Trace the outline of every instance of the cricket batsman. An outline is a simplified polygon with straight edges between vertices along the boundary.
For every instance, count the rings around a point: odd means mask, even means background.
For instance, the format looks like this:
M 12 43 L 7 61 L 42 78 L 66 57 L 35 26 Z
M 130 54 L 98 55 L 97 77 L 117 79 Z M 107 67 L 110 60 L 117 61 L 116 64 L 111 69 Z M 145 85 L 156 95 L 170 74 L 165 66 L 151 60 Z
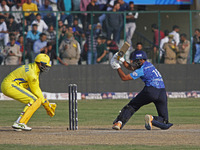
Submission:
M 41 90 L 39 84 L 39 77 L 40 73 L 44 72 L 48 72 L 51 66 L 50 63 L 50 59 L 48 55 L 44 54 L 38 54 L 35 59 L 34 62 L 26 65 L 23 65 L 18 68 L 9 74 L 3 81 L 1 85 L 1 90 L 5 95 L 18 101 L 26 104 L 24 109 L 21 113 L 19 117 L 13 125 L 12 128 L 16 129 L 29 131 L 33 129 L 32 128 L 27 126 L 27 123 L 34 113 L 41 105 L 42 104 L 46 110 L 48 115 L 52 117 L 55 115 L 55 111 L 56 105 L 55 103 L 49 103 L 49 101 L 45 99 L 44 98 Z M 26 89 L 30 87 L 30 91 Z
M 122 129 L 125 124 L 126 124 L 133 114 L 143 106 L 152 102 L 155 104 L 158 114 L 158 116 L 146 115 L 145 116 L 145 127 L 148 131 L 152 129 L 152 125 L 161 129 L 169 129 L 173 124 L 169 123 L 168 117 L 167 98 L 165 87 L 162 77 L 160 73 L 154 66 L 154 65 L 149 62 L 145 61 L 147 60 L 147 56 L 145 52 L 143 51 L 139 51 L 134 54 L 133 59 L 133 63 L 130 64 L 125 61 L 123 57 L 121 57 L 118 62 L 117 56 L 118 58 L 118 53 L 115 54 L 111 60 L 111 68 L 116 69 L 121 79 L 124 81 L 140 78 L 142 79 L 142 80 L 145 84 L 145 86 L 141 92 L 135 97 L 125 106 L 123 108 L 120 113 L 114 121 L 113 124 L 114 124 L 112 128 L 116 130 L 118 130 Z M 133 71 L 132 73 L 126 75 L 122 70 L 119 62 L 123 63 L 126 69 Z

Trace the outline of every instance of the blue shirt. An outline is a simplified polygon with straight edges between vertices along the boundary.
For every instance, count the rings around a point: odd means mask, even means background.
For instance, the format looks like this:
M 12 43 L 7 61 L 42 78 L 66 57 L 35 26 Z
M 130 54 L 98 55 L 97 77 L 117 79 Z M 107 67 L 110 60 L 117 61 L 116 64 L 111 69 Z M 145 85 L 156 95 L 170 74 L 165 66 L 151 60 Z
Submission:
M 29 39 L 33 40 L 34 41 L 39 39 L 40 32 L 38 30 L 36 34 L 32 34 L 34 33 L 30 30 L 31 31 L 28 31 L 26 38 Z
M 33 46 L 33 49 L 35 54 L 39 54 L 40 53 L 40 49 L 41 49 L 47 45 L 47 41 L 43 41 L 43 42 L 39 39 L 36 41 L 35 42 Z
M 54 14 L 52 13 L 50 13 L 52 10 L 53 11 L 52 7 L 50 6 L 49 5 L 47 9 L 44 5 L 40 7 L 39 10 L 42 11 L 51 11 L 46 13 L 41 13 L 42 20 L 48 13 L 49 15 L 49 13 L 52 15 L 50 16 L 54 16 Z
M 152 86 L 159 89 L 161 88 L 165 88 L 165 86 L 161 75 L 159 71 L 149 62 L 145 61 L 141 68 L 138 69 L 131 73 L 130 74 L 131 76 L 134 80 L 140 77 L 145 84 L 145 86 Z

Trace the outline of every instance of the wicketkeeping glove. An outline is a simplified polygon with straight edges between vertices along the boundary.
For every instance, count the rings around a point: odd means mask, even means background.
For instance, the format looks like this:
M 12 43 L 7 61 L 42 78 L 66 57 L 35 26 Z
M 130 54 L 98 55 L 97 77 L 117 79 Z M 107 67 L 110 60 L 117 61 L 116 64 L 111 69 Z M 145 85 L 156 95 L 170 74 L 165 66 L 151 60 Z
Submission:
M 51 117 L 53 117 L 55 114 L 56 104 L 54 103 L 48 103 L 50 102 L 46 99 L 44 103 L 42 104 L 46 110 L 47 114 Z

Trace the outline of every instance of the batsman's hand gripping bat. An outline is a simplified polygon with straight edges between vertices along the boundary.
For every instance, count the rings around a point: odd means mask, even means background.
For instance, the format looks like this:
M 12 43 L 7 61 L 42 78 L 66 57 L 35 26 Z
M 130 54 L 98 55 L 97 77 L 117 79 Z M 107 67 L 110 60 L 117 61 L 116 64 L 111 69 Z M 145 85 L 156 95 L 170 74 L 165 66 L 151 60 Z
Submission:
M 131 45 L 127 42 L 125 42 L 119 51 L 118 54 L 117 60 L 121 59 L 119 58 L 122 57 L 123 57 L 125 53 L 126 53 L 130 46 Z

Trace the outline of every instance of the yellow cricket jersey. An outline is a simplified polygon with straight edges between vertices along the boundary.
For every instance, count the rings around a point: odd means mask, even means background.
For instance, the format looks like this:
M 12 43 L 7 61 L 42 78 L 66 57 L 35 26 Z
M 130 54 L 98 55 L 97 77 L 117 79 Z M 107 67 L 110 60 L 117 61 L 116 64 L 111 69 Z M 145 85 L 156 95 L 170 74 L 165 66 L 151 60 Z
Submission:
M 42 99 L 42 103 L 44 103 L 44 98 L 41 90 L 39 86 L 39 76 L 40 70 L 35 62 L 34 63 L 26 64 L 28 65 L 23 65 L 18 68 L 12 72 L 3 80 L 2 84 L 6 85 L 10 84 L 14 84 L 22 87 L 27 89 L 29 86 L 31 91 L 37 98 L 41 98 Z
M 37 5 L 33 3 L 29 4 L 25 3 L 22 5 L 22 10 L 25 11 L 38 11 Z M 29 16 L 31 13 L 25 13 L 25 15 L 24 13 L 25 17 Z M 35 15 L 38 13 L 34 13 Z

